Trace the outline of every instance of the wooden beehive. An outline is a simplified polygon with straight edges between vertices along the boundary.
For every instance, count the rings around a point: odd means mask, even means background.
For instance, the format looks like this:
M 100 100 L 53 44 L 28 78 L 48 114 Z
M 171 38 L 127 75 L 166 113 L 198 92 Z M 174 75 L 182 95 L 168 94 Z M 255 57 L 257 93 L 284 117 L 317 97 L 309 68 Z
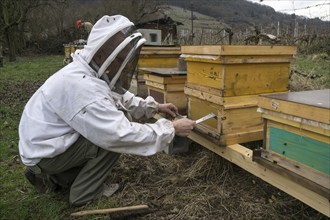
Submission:
M 144 46 L 141 51 L 139 56 L 138 67 L 138 72 L 137 76 L 133 78 L 130 91 L 137 95 L 141 97 L 147 97 L 147 88 L 145 84 L 145 81 L 143 76 L 145 72 L 140 68 L 173 68 L 177 67 L 178 60 L 181 53 L 181 48 L 176 46 L 174 47 L 170 47 L 166 46 L 162 47 L 160 46 L 156 47 L 152 46 Z
M 184 87 L 186 80 L 186 71 L 182 71 L 177 68 L 141 68 L 141 70 L 145 72 L 144 75 L 145 85 L 147 86 L 148 94 L 149 95 L 155 98 L 156 101 L 160 103 L 172 103 L 178 107 L 180 114 L 186 114 L 186 100 L 184 92 Z
M 302 184 L 306 184 L 317 192 L 329 196 L 330 188 L 330 98 L 330 89 L 325 90 L 321 90 L 265 95 L 260 96 L 259 101 L 260 111 L 265 121 L 264 146 L 261 156 L 264 159 L 283 168 L 301 178 L 297 178 Z
M 212 137 L 217 144 L 224 145 L 241 143 L 263 139 L 263 125 L 260 113 L 257 112 L 258 95 L 264 93 L 283 92 L 288 91 L 288 83 L 290 68 L 290 64 L 296 51 L 296 47 L 278 46 L 234 46 L 228 45 L 224 46 L 216 45 L 210 46 L 182 46 L 181 50 L 187 64 L 187 82 L 185 88 L 185 93 L 188 98 L 188 116 L 193 119 L 197 119 L 208 113 L 212 112 L 219 116 L 217 120 L 211 119 L 202 124 L 199 128 L 200 132 L 204 133 Z

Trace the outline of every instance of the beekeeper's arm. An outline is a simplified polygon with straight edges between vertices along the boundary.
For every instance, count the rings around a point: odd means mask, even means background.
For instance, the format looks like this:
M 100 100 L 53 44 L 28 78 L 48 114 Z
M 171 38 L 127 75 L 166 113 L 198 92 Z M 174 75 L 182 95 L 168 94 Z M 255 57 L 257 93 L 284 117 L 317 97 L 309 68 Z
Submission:
M 149 96 L 145 99 L 138 97 L 128 91 L 123 95 L 122 102 L 124 106 L 134 118 L 139 119 L 143 117 L 148 118 L 146 119 L 153 117 L 155 113 L 160 112 L 166 113 L 170 115 L 174 119 L 178 111 L 177 107 L 170 103 L 162 104 L 159 103 L 155 101 L 153 97 Z
M 179 135 L 188 135 L 193 128 L 195 122 L 188 119 L 180 119 L 174 122 L 166 119 L 160 119 L 154 123 L 150 124 L 142 124 L 128 121 L 123 112 L 117 109 L 113 100 L 109 99 L 102 99 L 88 105 L 81 111 L 70 121 L 70 125 L 78 132 L 86 138 L 98 146 L 110 151 L 147 156 L 163 151 L 172 141 L 177 131 Z

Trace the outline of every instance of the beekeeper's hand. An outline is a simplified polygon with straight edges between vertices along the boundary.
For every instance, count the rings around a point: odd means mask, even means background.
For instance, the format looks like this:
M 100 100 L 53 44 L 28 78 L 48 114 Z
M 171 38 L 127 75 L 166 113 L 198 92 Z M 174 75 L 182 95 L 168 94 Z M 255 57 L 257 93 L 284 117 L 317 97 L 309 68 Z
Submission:
M 188 136 L 195 126 L 196 125 L 195 121 L 187 118 L 180 118 L 182 119 L 178 119 L 172 122 L 175 130 L 175 134 L 179 136 L 184 136 L 182 137 Z
M 167 103 L 163 104 L 159 104 L 158 106 L 158 110 L 159 112 L 168 114 L 171 118 L 175 118 L 178 113 L 178 109 L 174 104 L 170 103 Z

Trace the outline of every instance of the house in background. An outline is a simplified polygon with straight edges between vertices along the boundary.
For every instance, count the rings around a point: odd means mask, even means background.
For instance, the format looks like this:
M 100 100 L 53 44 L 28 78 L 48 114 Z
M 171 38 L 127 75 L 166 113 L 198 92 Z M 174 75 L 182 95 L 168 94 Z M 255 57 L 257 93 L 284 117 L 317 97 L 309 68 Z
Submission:
M 182 25 L 182 23 L 174 21 L 172 18 L 165 15 L 164 14 L 162 18 L 155 18 L 160 16 L 159 15 L 154 15 L 156 16 L 149 16 L 149 20 L 145 19 L 141 22 L 136 25 L 138 29 L 138 31 L 142 33 L 143 37 L 147 40 L 145 44 L 146 45 L 160 46 L 161 45 L 171 46 L 177 44 L 177 27 L 178 25 Z
M 225 30 L 230 28 L 228 25 L 209 16 L 194 12 L 192 14 L 191 10 L 173 6 L 164 6 L 157 12 L 143 16 L 143 18 L 136 22 L 136 26 L 147 41 L 145 45 L 171 46 L 172 45 L 202 44 L 209 44 L 226 43 L 222 41 L 226 36 Z

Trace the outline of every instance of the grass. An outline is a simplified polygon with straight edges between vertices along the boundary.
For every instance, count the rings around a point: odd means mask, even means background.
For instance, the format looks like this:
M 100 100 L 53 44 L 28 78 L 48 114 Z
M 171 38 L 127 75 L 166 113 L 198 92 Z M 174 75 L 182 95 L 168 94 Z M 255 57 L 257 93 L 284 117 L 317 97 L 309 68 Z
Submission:
M 291 73 L 290 82 L 290 91 L 300 91 L 313 90 L 330 88 L 330 73 L 329 75 L 330 57 L 325 54 L 318 54 L 316 55 L 301 55 L 297 57 L 291 68 L 292 69 Z
M 0 192 L 1 196 L 0 205 L 0 219 L 62 219 L 63 211 L 67 205 L 66 201 L 55 194 L 39 195 L 23 177 L 23 168 L 18 155 L 18 126 L 21 114 L 25 104 L 38 87 L 53 73 L 62 67 L 62 56 L 47 56 L 43 57 L 31 57 L 19 58 L 17 62 L 13 63 L 5 63 L 5 67 L 0 69 L 0 95 L 1 99 L 0 104 L 0 164 Z
M 89 209 L 97 209 L 130 205 L 135 205 L 152 200 L 161 204 L 161 210 L 157 214 L 164 219 L 169 219 L 172 215 L 174 219 L 197 219 L 202 216 L 207 217 L 221 216 L 231 218 L 239 218 L 244 212 L 246 218 L 275 219 L 289 219 L 290 214 L 293 219 L 301 219 L 307 216 L 313 216 L 317 219 L 322 219 L 322 215 L 296 200 L 275 189 L 243 171 L 239 171 L 226 161 L 220 161 L 220 157 L 203 152 L 197 152 L 182 156 L 172 156 L 161 154 L 147 158 L 124 156 L 115 168 L 114 180 L 125 180 L 129 182 L 122 193 L 106 200 L 97 201 L 84 208 Z M 69 214 L 77 209 L 70 208 L 66 194 L 49 194 L 41 195 L 28 183 L 23 174 L 24 167 L 20 162 L 18 150 L 18 124 L 25 104 L 31 96 L 48 77 L 62 67 L 63 56 L 43 56 L 41 57 L 28 57 L 20 58 L 14 63 L 5 62 L 5 66 L 0 69 L 0 188 L 0 219 L 70 219 Z M 329 89 L 329 77 L 327 73 L 329 61 L 321 59 L 317 60 L 307 57 L 298 57 L 293 67 L 300 72 L 318 74 L 325 78 L 326 85 Z M 273 203 L 268 203 L 270 194 L 284 199 Z M 91 216 L 78 219 L 110 219 L 107 217 L 101 217 Z M 158 219 L 156 214 L 148 218 L 150 219 Z M 308 82 L 312 85 L 313 79 L 307 77 Z M 296 90 L 303 90 L 297 83 Z M 281 201 L 285 201 L 285 212 Z M 320 85 L 317 81 L 313 88 Z

